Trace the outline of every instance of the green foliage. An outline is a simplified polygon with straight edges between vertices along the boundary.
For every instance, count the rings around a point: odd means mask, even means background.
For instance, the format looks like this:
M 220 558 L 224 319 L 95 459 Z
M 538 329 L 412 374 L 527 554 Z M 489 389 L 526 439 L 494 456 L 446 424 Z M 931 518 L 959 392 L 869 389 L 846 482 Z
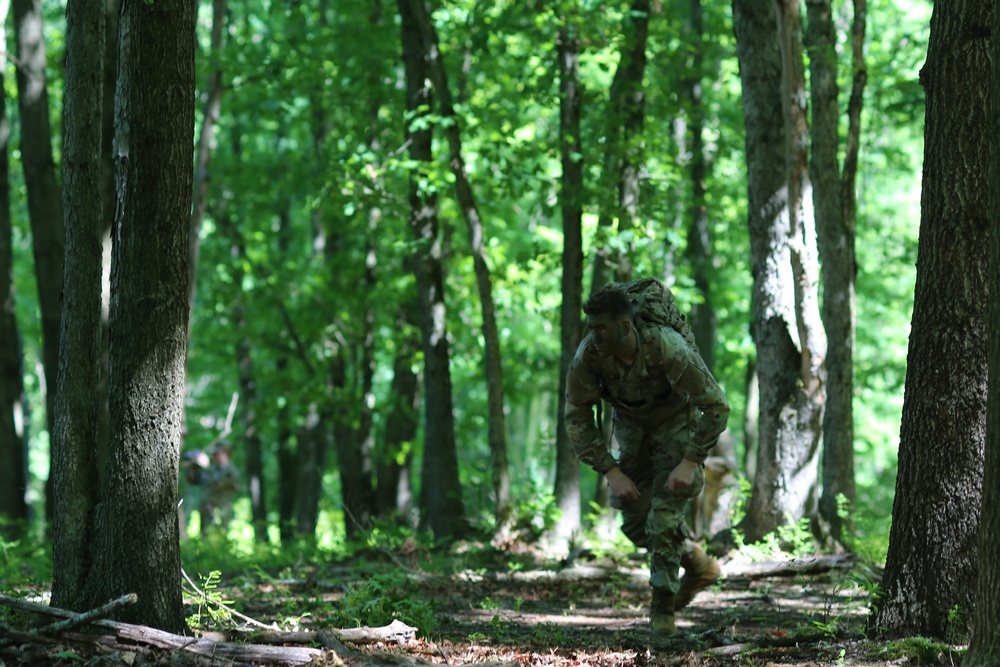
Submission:
M 900 661 L 905 660 L 908 664 L 925 665 L 944 665 L 960 663 L 965 650 L 956 648 L 948 644 L 918 636 L 891 642 L 880 648 L 877 655 L 881 659 L 889 661 Z
M 335 622 L 338 627 L 380 626 L 388 624 L 397 619 L 417 628 L 425 635 L 432 633 L 436 627 L 435 606 L 432 600 L 420 600 L 409 594 L 409 583 L 404 573 L 386 573 L 373 575 L 361 583 L 349 587 L 340 607 L 335 613 Z
M 226 600 L 218 589 L 222 579 L 222 573 L 218 570 L 213 570 L 207 576 L 203 576 L 200 583 L 200 591 L 191 591 L 195 612 L 187 618 L 188 627 L 201 628 L 216 626 L 224 627 L 232 623 L 232 614 L 228 606 L 233 604 L 233 600 Z

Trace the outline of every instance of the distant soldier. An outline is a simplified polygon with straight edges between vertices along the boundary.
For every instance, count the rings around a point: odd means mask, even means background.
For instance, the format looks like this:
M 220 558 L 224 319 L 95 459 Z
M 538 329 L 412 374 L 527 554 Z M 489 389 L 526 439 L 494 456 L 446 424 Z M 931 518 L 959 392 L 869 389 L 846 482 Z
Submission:
M 199 506 L 203 535 L 209 528 L 217 529 L 226 534 L 233 515 L 233 502 L 240 485 L 240 478 L 238 470 L 230 458 L 231 451 L 228 442 L 222 441 L 211 450 L 211 463 L 205 471 L 201 486 L 201 502 Z
M 179 493 L 182 500 L 178 507 L 180 536 L 183 541 L 188 538 L 188 519 L 192 511 L 200 508 L 202 496 L 202 485 L 211 463 L 209 455 L 204 450 L 193 450 L 184 454 L 181 463 Z

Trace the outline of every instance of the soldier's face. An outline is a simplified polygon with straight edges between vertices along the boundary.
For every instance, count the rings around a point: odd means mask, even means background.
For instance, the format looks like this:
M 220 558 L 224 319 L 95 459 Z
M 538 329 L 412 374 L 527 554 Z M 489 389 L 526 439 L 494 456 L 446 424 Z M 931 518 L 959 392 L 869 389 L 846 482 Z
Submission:
M 591 331 L 597 351 L 603 356 L 609 356 L 624 351 L 627 343 L 630 326 L 628 319 L 618 319 L 606 314 L 600 315 L 587 315 L 587 325 Z

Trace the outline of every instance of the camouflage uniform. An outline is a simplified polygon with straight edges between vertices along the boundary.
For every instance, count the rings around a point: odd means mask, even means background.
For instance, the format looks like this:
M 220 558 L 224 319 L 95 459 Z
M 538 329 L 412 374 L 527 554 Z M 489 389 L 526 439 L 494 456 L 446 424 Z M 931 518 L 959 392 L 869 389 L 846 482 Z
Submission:
M 632 480 L 642 496 L 634 503 L 612 503 L 623 510 L 623 531 L 638 548 L 647 547 L 650 553 L 651 586 L 676 593 L 680 585 L 678 575 L 682 556 L 693 551 L 684 521 L 686 505 L 701 492 L 704 480 L 700 464 L 690 489 L 676 493 L 665 488 L 668 475 L 683 459 L 702 464 L 726 426 L 730 409 L 723 392 L 697 352 L 672 328 L 656 325 L 639 325 L 634 328 L 638 347 L 631 367 L 613 355 L 601 356 L 594 345 L 592 333 L 583 339 L 569 368 L 566 395 L 566 429 L 578 458 L 602 475 L 617 465 Z M 621 450 L 621 460 L 617 462 L 608 450 L 603 435 L 594 420 L 594 409 L 602 398 L 614 406 L 613 429 Z
M 205 472 L 202 483 L 203 489 L 199 512 L 201 516 L 202 533 L 211 527 L 218 527 L 225 535 L 233 515 L 233 503 L 235 495 L 239 489 L 240 479 L 238 470 L 229 458 L 227 452 L 224 456 L 216 452 L 213 456 L 212 462 Z

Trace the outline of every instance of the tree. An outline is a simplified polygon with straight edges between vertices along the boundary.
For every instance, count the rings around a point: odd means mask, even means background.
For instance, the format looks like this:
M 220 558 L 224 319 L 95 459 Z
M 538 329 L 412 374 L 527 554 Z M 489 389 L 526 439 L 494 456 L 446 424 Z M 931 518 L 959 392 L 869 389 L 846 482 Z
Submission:
M 410 211 L 409 220 L 415 243 L 411 265 L 416 275 L 416 286 L 420 308 L 420 324 L 424 361 L 423 385 L 424 391 L 424 458 L 421 479 L 421 506 L 426 512 L 426 519 L 436 537 L 443 538 L 461 534 L 466 527 L 455 440 L 451 375 L 442 261 L 443 241 L 439 232 L 437 193 L 421 185 L 423 170 L 429 169 L 433 160 L 431 131 L 426 122 L 433 100 L 428 83 L 431 77 L 419 21 L 410 0 L 398 0 L 406 81 L 406 109 L 412 117 L 406 128 L 410 156 L 417 166 L 410 177 L 409 194 Z
M 1000 528 L 1000 299 L 995 297 L 1000 294 L 1000 108 L 995 103 L 990 111 L 989 122 L 990 161 L 989 192 L 989 269 L 986 293 L 992 295 L 987 311 L 988 385 L 982 500 L 978 542 L 978 573 L 971 639 L 962 663 L 963 667 L 984 667 L 1000 664 L 1000 595 Z M 1000 12 L 993 8 L 991 17 L 990 50 L 992 61 L 991 93 L 993 100 L 1000 100 Z
M 25 496 L 27 480 L 27 442 L 22 429 L 17 427 L 24 407 L 23 365 L 20 339 L 15 310 L 15 287 L 13 279 L 13 249 L 10 198 L 8 151 L 9 129 L 6 116 L 6 95 L 0 77 L 0 459 L 8 463 L 0 467 L 0 517 L 26 522 L 30 516 Z M 20 526 L 3 530 L 3 537 L 14 537 L 20 534 Z M 3 30 L 0 26 L 0 43 Z
M 754 278 L 752 333 L 757 347 L 760 394 L 760 417 L 757 468 L 747 514 L 740 526 L 749 541 L 757 541 L 790 519 L 795 521 L 815 513 L 823 390 L 822 368 L 825 345 L 819 320 L 815 239 L 811 219 L 803 206 L 809 193 L 806 153 L 807 135 L 800 23 L 796 1 L 764 3 L 733 0 L 733 10 L 745 116 L 751 261 Z M 785 120 L 782 127 L 773 122 L 778 114 Z M 774 25 L 779 27 L 777 41 L 774 37 Z
M 440 125 L 445 136 L 450 154 L 449 162 L 454 178 L 456 199 L 469 231 L 474 270 L 481 308 L 485 371 L 488 400 L 488 435 L 495 502 L 496 524 L 506 530 L 512 517 L 510 503 L 510 481 L 505 426 L 503 369 L 490 269 L 485 256 L 486 238 L 481 216 L 469 178 L 462 147 L 459 118 L 456 113 L 434 23 L 424 0 L 409 0 L 415 27 L 420 33 L 436 103 L 444 120 Z
M 561 358 L 559 367 L 558 420 L 554 495 L 561 514 L 553 530 L 553 535 L 559 546 L 565 545 L 581 527 L 580 465 L 566 432 L 564 416 L 567 373 L 582 336 L 581 316 L 582 308 L 583 254 L 582 233 L 583 198 L 583 154 L 580 117 L 581 95 L 579 76 L 579 43 L 577 18 L 571 14 L 562 17 L 557 54 L 560 79 L 560 154 L 562 169 L 560 199 L 563 235 L 560 323 Z
M 819 512 L 829 526 L 834 540 L 842 541 L 846 522 L 841 516 L 839 499 L 843 497 L 851 508 L 855 502 L 853 399 L 853 356 L 855 296 L 855 232 L 852 212 L 855 194 L 853 188 L 858 146 L 857 137 L 864 72 L 861 52 L 865 24 L 864 0 L 856 0 L 853 38 L 856 62 L 860 75 L 852 92 L 848 152 L 842 179 L 838 162 L 840 115 L 838 101 L 836 39 L 830 0 L 815 0 L 808 3 L 808 34 L 812 111 L 812 146 L 810 175 L 813 185 L 813 203 L 823 271 L 823 321 L 828 340 L 827 363 L 827 398 L 823 415 L 822 493 Z
M 92 601 L 105 600 L 131 592 L 138 593 L 138 603 L 121 612 L 124 619 L 170 631 L 184 629 L 181 601 L 177 485 L 185 387 L 189 283 L 188 237 L 193 181 L 195 5 L 185 0 L 158 0 L 154 3 L 126 2 L 120 18 L 120 65 L 116 105 L 116 171 L 117 201 L 112 265 L 110 414 L 111 436 L 107 477 L 97 515 Z
M 101 376 L 103 239 L 102 160 L 102 124 L 105 22 L 104 6 L 83 0 L 71 0 L 67 5 L 67 48 L 64 114 L 63 169 L 66 255 L 64 263 L 67 277 L 63 289 L 63 314 L 55 408 L 55 427 L 52 433 L 53 524 L 53 602 L 61 607 L 84 611 L 86 581 L 90 573 L 95 508 L 99 499 L 97 443 L 100 405 L 94 390 Z
M 987 370 L 987 269 L 989 265 L 989 165 L 990 61 L 989 38 L 993 3 L 983 0 L 934 3 L 927 59 L 920 77 L 926 96 L 925 139 L 917 270 L 900 439 L 898 472 L 882 597 L 875 618 L 876 626 L 900 633 L 940 637 L 962 636 L 974 601 L 977 561 L 978 508 L 982 507 L 983 454 L 986 420 Z
M 601 190 L 599 194 L 599 219 L 591 292 L 596 292 L 610 279 L 625 281 L 630 279 L 632 259 L 627 251 L 608 246 L 608 238 L 613 221 L 617 218 L 617 232 L 624 238 L 633 225 L 638 210 L 639 180 L 645 108 L 645 96 L 644 79 L 647 61 L 646 52 L 651 7 L 649 0 L 634 0 L 622 28 L 625 35 L 620 51 L 619 60 L 611 86 L 605 118 L 605 151 L 601 174 Z
M 64 239 L 62 201 L 55 170 L 56 166 L 53 154 L 46 71 L 46 51 L 44 39 L 41 0 L 14 0 L 12 6 L 14 14 L 17 63 L 16 75 L 21 126 L 21 157 L 27 190 L 39 300 L 42 321 L 43 361 L 46 383 L 46 415 L 49 433 L 54 430 L 54 407 L 57 381 L 61 308 L 60 295 L 63 283 Z M 51 518 L 53 506 L 51 478 L 46 487 L 46 515 Z

